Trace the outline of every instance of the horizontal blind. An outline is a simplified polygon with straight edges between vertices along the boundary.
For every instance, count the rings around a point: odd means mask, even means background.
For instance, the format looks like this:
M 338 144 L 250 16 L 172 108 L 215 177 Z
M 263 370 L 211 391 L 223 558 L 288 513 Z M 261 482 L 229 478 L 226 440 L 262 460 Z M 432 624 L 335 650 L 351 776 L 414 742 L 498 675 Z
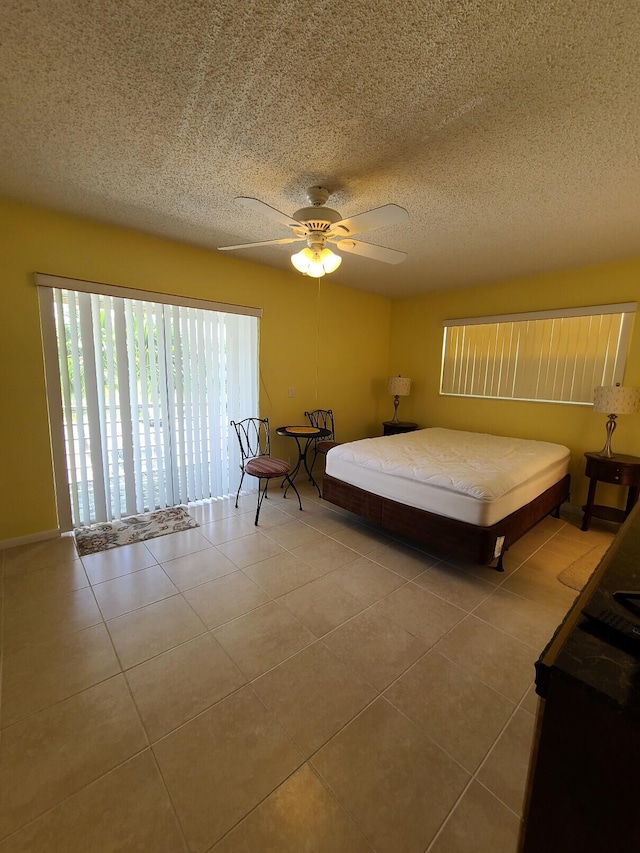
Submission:
M 592 404 L 594 387 L 622 382 L 625 361 L 636 304 L 632 303 L 621 305 L 568 310 L 565 315 L 559 311 L 522 315 L 445 321 L 441 378 L 441 394 L 585 404 Z

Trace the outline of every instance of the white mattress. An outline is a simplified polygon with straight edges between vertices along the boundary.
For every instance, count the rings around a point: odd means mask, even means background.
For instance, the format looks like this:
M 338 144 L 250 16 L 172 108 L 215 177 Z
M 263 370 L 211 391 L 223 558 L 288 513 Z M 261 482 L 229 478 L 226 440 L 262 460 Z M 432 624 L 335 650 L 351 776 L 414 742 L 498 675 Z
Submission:
M 365 490 L 413 507 L 480 526 L 490 526 L 526 504 L 564 477 L 568 471 L 570 454 L 567 447 L 553 443 L 438 428 L 431 428 L 398 435 L 361 440 L 340 445 L 328 451 L 326 462 L 326 474 Z

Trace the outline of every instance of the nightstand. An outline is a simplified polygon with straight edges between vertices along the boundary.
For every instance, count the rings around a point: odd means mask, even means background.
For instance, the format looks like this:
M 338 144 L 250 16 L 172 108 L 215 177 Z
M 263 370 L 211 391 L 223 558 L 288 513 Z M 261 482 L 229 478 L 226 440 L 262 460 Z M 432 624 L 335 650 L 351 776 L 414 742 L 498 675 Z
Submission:
M 398 421 L 397 422 L 389 421 L 385 421 L 383 424 L 383 435 L 386 436 L 411 432 L 418 429 L 418 423 Z
M 588 531 L 592 516 L 610 521 L 621 523 L 626 519 L 638 499 L 640 483 L 640 457 L 616 454 L 609 457 L 602 456 L 596 452 L 588 452 L 584 454 L 587 461 L 585 473 L 590 480 L 587 502 L 583 509 L 584 515 L 581 530 Z M 597 482 L 602 482 L 626 486 L 628 490 L 627 502 L 624 510 L 616 508 L 598 505 L 594 505 L 595 494 Z

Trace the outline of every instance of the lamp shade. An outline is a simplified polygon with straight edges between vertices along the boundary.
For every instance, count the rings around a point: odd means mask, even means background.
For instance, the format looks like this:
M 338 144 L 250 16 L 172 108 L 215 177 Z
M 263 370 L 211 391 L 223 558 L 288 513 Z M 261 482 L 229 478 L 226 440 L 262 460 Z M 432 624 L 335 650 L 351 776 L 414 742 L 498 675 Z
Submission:
M 640 388 L 633 387 L 611 386 L 600 386 L 595 389 L 594 394 L 594 411 L 603 413 L 619 415 L 622 414 L 634 414 L 640 409 Z
M 306 274 L 309 264 L 314 261 L 314 255 L 310 248 L 305 247 L 298 253 L 291 256 L 292 263 L 296 269 L 304 274 Z
M 410 392 L 411 379 L 406 377 L 398 376 L 393 376 L 388 378 L 387 389 L 389 394 L 401 396 L 408 396 Z
M 321 259 L 325 272 L 328 273 L 334 272 L 340 265 L 342 261 L 341 256 L 337 255 L 327 248 L 324 248 L 321 253 Z

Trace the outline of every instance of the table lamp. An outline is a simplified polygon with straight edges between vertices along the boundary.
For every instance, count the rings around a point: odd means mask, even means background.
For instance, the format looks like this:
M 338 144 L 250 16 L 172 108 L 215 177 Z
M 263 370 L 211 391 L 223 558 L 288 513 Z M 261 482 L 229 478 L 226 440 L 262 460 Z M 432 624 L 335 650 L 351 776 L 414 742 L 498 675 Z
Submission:
M 408 396 L 410 392 L 411 379 L 400 375 L 388 378 L 387 389 L 390 394 L 394 395 L 394 415 L 391 423 L 398 423 L 398 416 L 397 414 L 400 396 Z
M 594 411 L 609 414 L 606 426 L 607 437 L 605 445 L 599 455 L 605 457 L 612 457 L 611 442 L 612 434 L 616 427 L 616 417 L 621 414 L 633 414 L 639 411 L 640 405 L 640 388 L 632 387 L 623 387 L 618 384 L 614 386 L 601 386 L 594 389 Z

